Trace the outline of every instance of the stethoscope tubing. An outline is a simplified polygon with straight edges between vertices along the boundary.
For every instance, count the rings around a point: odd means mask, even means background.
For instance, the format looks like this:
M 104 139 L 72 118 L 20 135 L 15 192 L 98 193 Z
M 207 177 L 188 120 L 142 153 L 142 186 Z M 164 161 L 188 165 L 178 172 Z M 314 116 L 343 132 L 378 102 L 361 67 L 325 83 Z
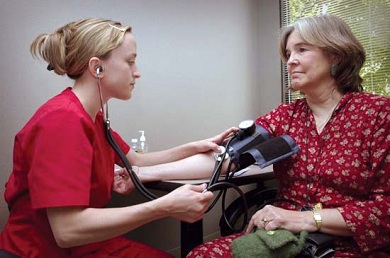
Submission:
M 110 127 L 109 120 L 104 121 L 105 134 L 106 132 L 106 137 L 109 143 L 120 158 L 132 181 L 135 187 L 140 191 L 143 196 L 151 200 L 157 199 L 158 197 L 148 190 L 142 183 L 136 174 L 133 170 L 126 156 L 120 148 L 114 139 L 111 133 Z
M 219 190 L 219 193 L 213 202 L 209 207 L 206 213 L 212 209 L 219 199 L 223 194 L 222 213 L 229 227 L 233 228 L 229 223 L 225 215 L 225 205 L 224 205 L 227 189 L 232 188 L 236 190 L 243 199 L 244 211 L 244 218 L 242 228 L 239 230 L 243 230 L 246 224 L 248 212 L 247 202 L 244 194 L 240 188 L 236 185 L 228 181 L 234 174 L 235 171 L 232 172 L 231 176 L 226 175 L 226 181 L 220 182 L 218 181 L 221 173 L 222 164 L 225 159 L 229 147 L 231 142 L 239 134 L 237 134 L 230 138 L 226 145 L 226 151 L 221 155 L 220 160 L 217 160 L 215 166 L 213 173 L 208 184 L 207 191 L 215 191 Z M 110 121 L 108 117 L 108 105 L 106 102 L 106 110 L 104 113 L 103 101 L 100 80 L 99 76 L 97 76 L 97 82 L 99 90 L 100 99 L 102 112 L 103 112 L 103 125 L 105 132 L 106 138 L 112 148 L 119 157 L 123 164 L 126 170 L 134 185 L 141 194 L 148 199 L 151 200 L 157 199 L 158 197 L 146 188 L 133 170 L 131 164 L 126 156 L 120 148 L 112 135 L 110 127 Z M 231 165 L 231 161 L 228 167 L 229 172 Z

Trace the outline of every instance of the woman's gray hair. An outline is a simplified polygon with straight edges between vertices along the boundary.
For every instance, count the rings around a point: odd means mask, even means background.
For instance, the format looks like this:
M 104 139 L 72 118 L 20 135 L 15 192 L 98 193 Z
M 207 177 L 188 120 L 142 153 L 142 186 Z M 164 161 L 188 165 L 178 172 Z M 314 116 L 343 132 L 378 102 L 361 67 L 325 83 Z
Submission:
M 288 38 L 293 31 L 297 31 L 302 39 L 309 44 L 318 47 L 323 50 L 326 55 L 334 55 L 340 58 L 337 71 L 334 75 L 337 86 L 340 91 L 344 93 L 349 92 L 356 92 L 363 91 L 362 82 L 363 80 L 360 75 L 360 71 L 365 62 L 366 58 L 365 51 L 362 45 L 353 34 L 349 26 L 340 18 L 334 15 L 325 14 L 317 16 L 302 18 L 291 24 L 281 28 L 279 46 L 279 52 L 283 61 L 287 62 L 288 58 L 286 51 L 286 46 Z

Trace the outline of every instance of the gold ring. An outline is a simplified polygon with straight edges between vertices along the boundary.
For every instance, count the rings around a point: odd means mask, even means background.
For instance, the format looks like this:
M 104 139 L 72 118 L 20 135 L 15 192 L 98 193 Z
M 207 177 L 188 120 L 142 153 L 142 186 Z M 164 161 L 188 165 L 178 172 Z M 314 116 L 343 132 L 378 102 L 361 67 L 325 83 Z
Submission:
M 265 227 L 269 222 L 265 217 L 264 219 L 263 217 L 262 222 L 264 226 Z

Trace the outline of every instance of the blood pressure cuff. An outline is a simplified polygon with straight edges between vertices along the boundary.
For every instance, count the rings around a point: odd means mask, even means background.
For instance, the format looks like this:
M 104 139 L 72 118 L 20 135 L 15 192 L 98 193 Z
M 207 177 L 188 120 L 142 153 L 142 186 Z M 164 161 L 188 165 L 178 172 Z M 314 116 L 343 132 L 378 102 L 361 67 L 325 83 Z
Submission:
M 255 130 L 251 135 L 247 135 L 239 136 L 235 138 L 231 141 L 227 150 L 228 153 L 232 161 L 236 166 L 240 164 L 241 155 L 246 152 L 264 142 L 270 139 L 270 135 L 268 131 L 263 127 L 259 125 L 256 124 L 256 126 Z M 253 160 L 252 165 L 254 162 Z M 251 164 L 247 165 L 248 166 Z
M 277 137 L 269 138 L 269 135 L 262 135 L 263 140 L 255 139 L 243 139 L 240 143 L 236 142 L 232 142 L 228 152 L 234 163 L 238 168 L 238 169 L 242 169 L 256 163 L 262 168 L 266 167 L 290 156 L 299 152 L 300 150 L 293 139 L 288 135 L 282 135 Z M 241 148 L 242 142 L 246 142 L 246 146 Z M 241 146 L 237 149 L 236 145 Z M 251 141 L 250 144 L 246 141 Z

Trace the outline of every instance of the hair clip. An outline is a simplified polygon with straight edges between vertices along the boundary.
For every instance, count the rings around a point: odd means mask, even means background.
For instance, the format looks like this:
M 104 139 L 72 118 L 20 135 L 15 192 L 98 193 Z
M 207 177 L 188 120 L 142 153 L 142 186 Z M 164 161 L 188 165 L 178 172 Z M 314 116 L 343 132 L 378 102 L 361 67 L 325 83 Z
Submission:
M 50 71 L 54 70 L 54 67 L 53 67 L 49 64 L 48 63 L 47 70 Z
M 108 23 L 109 26 L 116 29 L 121 31 L 124 32 L 127 30 L 125 28 L 121 28 L 110 23 Z

